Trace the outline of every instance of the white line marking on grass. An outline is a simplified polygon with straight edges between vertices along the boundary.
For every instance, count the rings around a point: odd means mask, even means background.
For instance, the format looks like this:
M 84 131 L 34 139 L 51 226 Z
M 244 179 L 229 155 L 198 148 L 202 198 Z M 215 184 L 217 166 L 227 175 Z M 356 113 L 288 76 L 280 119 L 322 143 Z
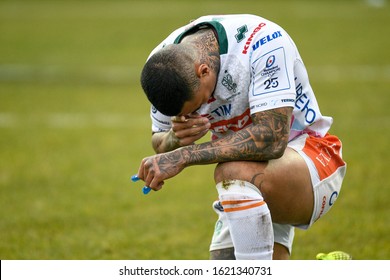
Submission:
M 61 65 L 42 65 L 0 64 L 0 81 L 33 82 L 31 81 L 40 82 L 89 81 L 102 83 L 127 83 L 136 81 L 138 83 L 141 70 L 141 67 L 117 65 L 107 65 L 80 67 Z M 332 81 L 384 81 L 388 82 L 390 79 L 390 65 L 328 65 L 312 66 L 308 66 L 309 77 L 317 80 Z
M 390 81 L 390 65 L 377 66 L 371 65 L 357 65 L 353 66 L 349 65 L 342 66 L 330 65 L 325 65 L 321 66 L 308 66 L 309 77 L 317 80 L 330 81 L 328 82 L 349 81 L 366 82 L 375 81 Z
M 29 116 L 28 114 L 8 113 L 0 113 L 0 128 L 13 128 L 36 127 L 63 129 L 77 129 L 94 127 L 96 128 L 117 129 L 115 128 L 124 129 L 146 128 L 151 125 L 148 114 L 142 115 L 137 115 L 109 113 L 90 114 L 84 113 L 54 113 Z
M 13 127 L 17 126 L 18 120 L 18 119 L 15 114 L 7 113 L 0 113 L 0 127 Z
M 381 8 L 385 7 L 387 3 L 386 4 L 386 0 L 365 0 L 364 2 L 369 6 L 376 8 Z
M 28 114 L 8 113 L 0 113 L 0 128 L 15 128 L 36 127 L 58 129 L 80 129 L 89 128 L 112 129 L 147 129 L 152 125 L 148 114 L 140 115 L 133 115 L 110 113 L 91 114 L 83 113 L 59 113 L 43 114 L 39 116 L 29 116 Z M 370 130 L 381 129 L 390 129 L 390 116 L 373 116 L 371 117 L 365 116 L 363 120 L 345 121 L 344 125 L 349 128 L 360 128 L 364 129 L 369 128 Z M 339 120 L 339 124 L 344 122 Z
M 12 64 L 0 64 L 0 81 L 11 82 L 41 82 L 45 83 L 54 82 L 79 81 L 83 82 L 88 81 L 103 83 L 128 83 L 139 79 L 141 68 L 133 66 L 110 65 L 92 66 L 94 65 L 80 67 L 76 66 L 60 65 L 34 65 Z

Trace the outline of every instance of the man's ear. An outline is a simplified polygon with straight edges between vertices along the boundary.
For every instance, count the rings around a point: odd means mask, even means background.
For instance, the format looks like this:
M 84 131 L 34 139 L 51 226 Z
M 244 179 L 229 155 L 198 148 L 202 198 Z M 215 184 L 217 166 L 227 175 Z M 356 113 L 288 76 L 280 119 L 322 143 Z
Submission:
M 210 74 L 210 69 L 208 65 L 206 64 L 200 64 L 197 66 L 196 73 L 199 78 L 200 78 L 204 77 Z

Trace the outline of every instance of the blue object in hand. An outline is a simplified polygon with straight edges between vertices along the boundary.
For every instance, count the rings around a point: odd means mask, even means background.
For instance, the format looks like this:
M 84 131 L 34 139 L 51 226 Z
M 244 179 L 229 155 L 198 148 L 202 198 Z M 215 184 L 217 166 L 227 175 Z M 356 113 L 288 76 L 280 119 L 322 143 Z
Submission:
M 149 193 L 151 190 L 152 189 L 146 186 L 144 186 L 142 192 L 143 190 L 143 192 L 145 195 Z M 131 178 L 132 181 L 135 182 L 139 181 L 140 180 L 137 175 L 133 175 Z
M 145 195 L 149 193 L 152 189 L 150 187 L 144 186 L 143 188 L 143 192 Z
M 135 182 L 136 182 L 140 180 L 137 175 L 133 175 L 131 178 L 132 181 Z

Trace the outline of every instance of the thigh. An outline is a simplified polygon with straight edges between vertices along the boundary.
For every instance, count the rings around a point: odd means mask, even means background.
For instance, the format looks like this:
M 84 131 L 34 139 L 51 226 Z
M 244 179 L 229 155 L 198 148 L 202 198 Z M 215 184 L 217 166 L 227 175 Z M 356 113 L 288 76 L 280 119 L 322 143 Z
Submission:
M 309 224 L 312 215 L 314 202 L 313 195 L 313 190 L 309 171 L 305 161 L 294 149 L 287 148 L 284 154 L 281 158 L 264 162 L 259 162 L 241 161 L 221 163 L 217 165 L 215 172 L 215 179 L 216 183 L 224 180 L 233 179 L 237 179 L 250 182 L 258 187 L 271 212 L 272 220 L 277 223 L 300 224 Z

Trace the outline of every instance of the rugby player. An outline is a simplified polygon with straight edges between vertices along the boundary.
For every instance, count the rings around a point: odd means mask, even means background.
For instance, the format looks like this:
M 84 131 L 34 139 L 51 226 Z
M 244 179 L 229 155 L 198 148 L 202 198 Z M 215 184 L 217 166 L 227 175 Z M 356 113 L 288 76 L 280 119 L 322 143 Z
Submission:
M 137 175 L 150 188 L 157 191 L 163 187 L 164 181 L 179 174 L 183 169 L 193 165 L 216 164 L 214 178 L 219 199 L 212 204 L 218 217 L 210 247 L 210 259 L 288 259 L 291 253 L 295 227 L 306 229 L 328 212 L 339 196 L 347 165 L 342 158 L 342 144 L 339 138 L 330 132 L 333 119 L 322 114 L 309 80 L 307 71 L 296 45 L 287 32 L 275 23 L 257 15 L 239 14 L 235 15 L 210 15 L 201 17 L 174 31 L 152 51 L 142 71 L 141 82 L 144 91 L 151 104 L 152 134 L 152 144 L 156 154 L 142 159 Z M 196 144 L 209 130 L 212 135 L 211 141 Z

